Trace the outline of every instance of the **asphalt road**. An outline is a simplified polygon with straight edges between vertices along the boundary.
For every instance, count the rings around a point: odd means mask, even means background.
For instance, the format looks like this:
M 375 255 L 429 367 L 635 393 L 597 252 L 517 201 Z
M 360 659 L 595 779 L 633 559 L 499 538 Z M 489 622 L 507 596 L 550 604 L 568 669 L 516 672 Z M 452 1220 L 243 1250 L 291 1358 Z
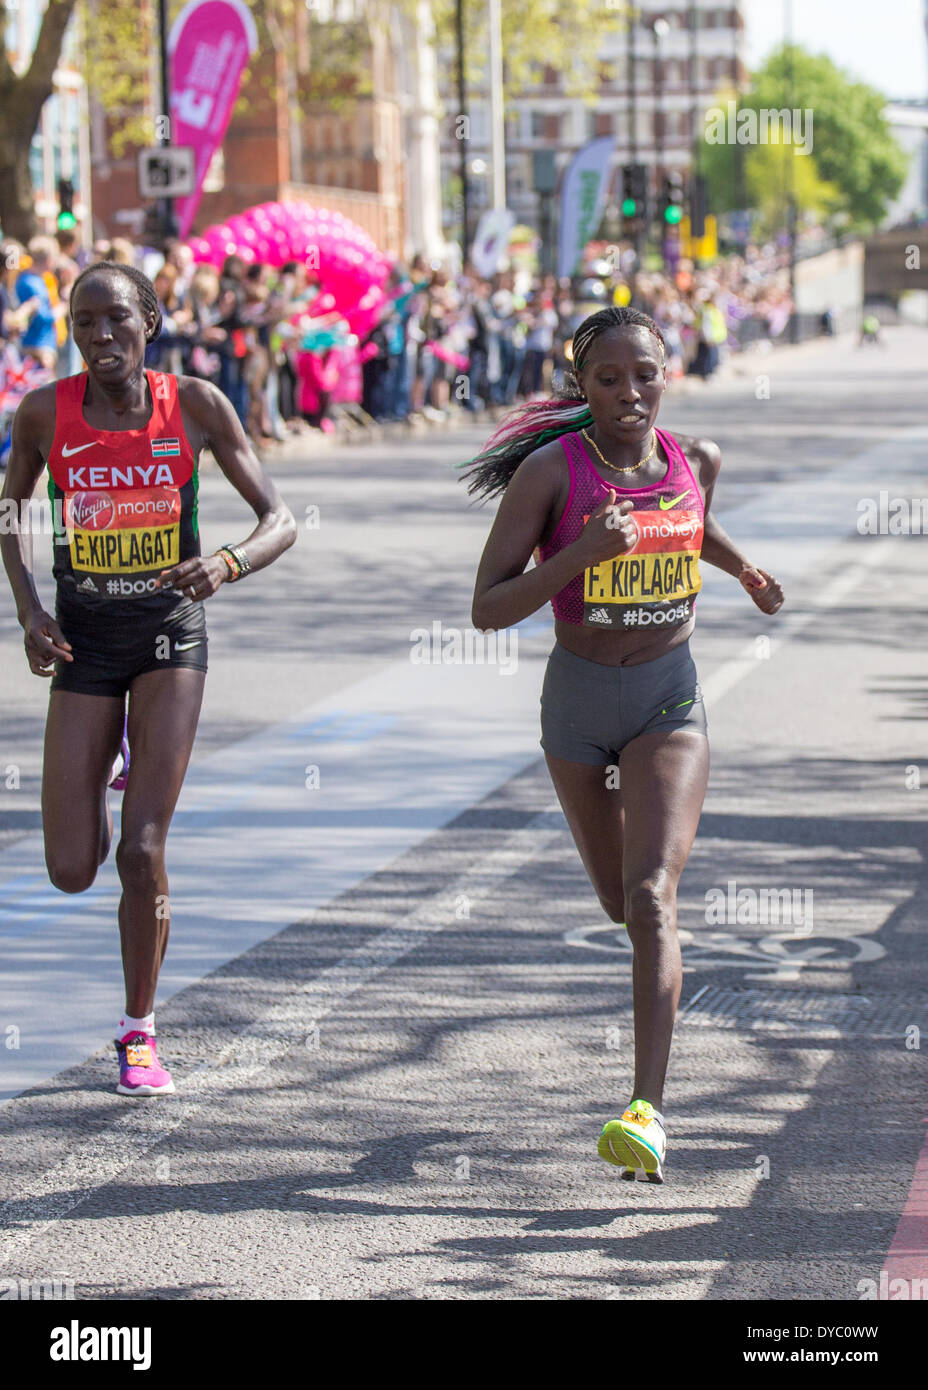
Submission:
M 492 512 L 471 506 L 452 466 L 479 448 L 486 426 L 287 459 L 274 472 L 302 527 L 298 544 L 272 569 L 220 594 L 209 606 L 211 674 L 194 759 L 169 842 L 173 924 L 157 1023 L 178 1095 L 137 1104 L 115 1096 L 110 1027 L 121 1004 L 113 864 L 81 898 L 65 898 L 44 880 L 38 801 L 45 694 L 26 670 L 9 604 L 0 619 L 0 948 L 0 1279 L 59 1278 L 75 1299 L 549 1299 L 860 1300 L 868 1279 L 928 1277 L 926 830 L 924 537 L 858 533 L 860 502 L 925 494 L 924 333 L 899 327 L 880 349 L 831 340 L 748 360 L 737 375 L 667 394 L 661 425 L 714 438 L 724 451 L 717 513 L 752 558 L 782 579 L 788 604 L 765 620 L 725 575 L 707 574 L 693 647 L 707 697 L 713 767 L 704 816 L 680 892 L 685 978 L 665 1104 L 670 1143 L 665 1186 L 624 1183 L 595 1156 L 598 1129 L 627 1102 L 631 1075 L 630 951 L 591 894 L 538 749 L 538 694 L 553 630 L 545 612 L 520 627 L 517 664 L 417 664 L 409 658 L 415 630 L 468 630 L 473 576 Z M 248 513 L 217 473 L 201 481 L 203 542 L 211 546 L 245 533 Z M 792 920 L 764 920 L 764 889 L 794 910 Z

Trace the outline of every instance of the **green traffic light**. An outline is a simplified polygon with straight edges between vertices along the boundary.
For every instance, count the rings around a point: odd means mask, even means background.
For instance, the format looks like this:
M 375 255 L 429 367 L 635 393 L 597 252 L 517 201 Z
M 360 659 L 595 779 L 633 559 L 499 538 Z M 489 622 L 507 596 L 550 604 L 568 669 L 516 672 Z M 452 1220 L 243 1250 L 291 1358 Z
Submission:
M 683 210 L 680 205 L 670 204 L 665 209 L 664 214 L 664 218 L 667 223 L 671 225 L 676 225 L 680 223 L 683 215 Z
M 77 224 L 76 216 L 71 211 L 62 211 L 57 215 L 56 224 L 57 230 L 71 230 L 75 228 Z
M 637 211 L 637 205 L 635 200 L 631 198 L 627 198 L 623 200 L 621 209 L 624 217 L 631 218 L 635 216 Z

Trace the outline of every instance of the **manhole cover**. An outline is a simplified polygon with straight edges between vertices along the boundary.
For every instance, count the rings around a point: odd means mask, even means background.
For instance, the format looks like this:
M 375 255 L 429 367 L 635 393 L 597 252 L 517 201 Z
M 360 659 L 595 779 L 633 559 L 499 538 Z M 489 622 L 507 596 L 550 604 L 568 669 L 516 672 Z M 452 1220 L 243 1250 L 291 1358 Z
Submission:
M 914 1036 L 917 1042 L 928 1025 L 928 1005 L 923 997 L 899 995 L 855 995 L 773 990 L 748 990 L 707 986 L 702 989 L 681 1009 L 679 1017 L 683 1023 L 724 1028 L 776 1029 L 798 1031 L 824 1031 L 867 1036 L 905 1039 Z M 920 1030 L 918 1034 L 907 1032 L 914 1027 Z

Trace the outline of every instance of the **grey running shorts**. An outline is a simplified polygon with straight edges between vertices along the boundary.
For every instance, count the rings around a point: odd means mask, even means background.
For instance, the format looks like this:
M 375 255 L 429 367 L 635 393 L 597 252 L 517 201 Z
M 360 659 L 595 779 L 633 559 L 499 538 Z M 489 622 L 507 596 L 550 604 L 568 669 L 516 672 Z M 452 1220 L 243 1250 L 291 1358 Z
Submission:
M 687 641 L 654 660 L 634 665 L 610 666 L 579 657 L 557 643 L 548 658 L 541 699 L 541 745 L 545 752 L 558 758 L 599 767 L 615 763 L 623 747 L 640 734 L 686 728 L 707 735 L 707 720 L 695 665 Z

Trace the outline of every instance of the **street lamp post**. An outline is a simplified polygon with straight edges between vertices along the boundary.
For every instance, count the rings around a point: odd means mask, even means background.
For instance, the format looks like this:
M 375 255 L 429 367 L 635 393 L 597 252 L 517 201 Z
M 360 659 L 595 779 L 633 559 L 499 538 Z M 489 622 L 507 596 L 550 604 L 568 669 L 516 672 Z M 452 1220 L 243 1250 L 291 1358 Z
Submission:
M 631 164 L 638 164 L 637 126 L 638 122 L 635 32 L 636 10 L 629 10 L 627 22 L 627 45 L 626 49 L 627 69 L 629 146 Z M 633 246 L 635 257 L 635 263 L 633 275 L 633 291 L 634 289 L 634 277 L 640 264 L 642 251 L 642 238 L 641 219 L 636 217 L 633 227 Z
M 456 0 L 456 21 L 457 67 L 459 119 L 463 124 L 458 133 L 459 145 L 459 174 L 461 185 L 462 215 L 461 245 L 462 265 L 466 264 L 469 244 L 469 200 L 468 155 L 467 148 L 469 141 L 468 122 L 466 110 L 466 88 L 464 64 L 464 0 Z
M 687 63 L 689 94 L 689 139 L 692 165 L 695 173 L 700 175 L 702 168 L 702 159 L 701 155 L 702 139 L 701 121 L 702 107 L 698 94 L 698 9 L 694 0 L 690 0 L 687 13 L 687 21 L 689 37 L 689 47 Z
M 792 308 L 789 324 L 789 342 L 796 343 L 799 338 L 799 325 L 796 301 L 797 225 L 797 207 L 795 177 L 795 154 L 791 139 L 789 153 L 787 157 L 787 229 L 789 253 L 789 289 Z M 792 0 L 784 0 L 785 6 L 784 22 L 786 32 L 787 56 L 787 109 L 794 110 L 794 77 L 792 31 Z
M 542 243 L 540 262 L 543 274 L 553 272 L 555 268 L 554 255 L 554 231 L 553 224 L 554 196 L 557 186 L 557 176 L 556 155 L 553 149 L 533 151 L 533 185 L 539 201 L 538 210 L 539 231 Z
M 656 159 L 659 178 L 663 178 L 665 171 L 664 165 L 665 155 L 664 122 L 663 42 L 669 33 L 670 26 L 666 19 L 660 17 L 653 20 L 651 27 L 654 41 L 655 132 Z
M 498 212 L 506 207 L 506 171 L 501 23 L 501 0 L 488 0 L 491 146 L 492 178 L 492 207 Z
M 490 205 L 487 176 L 491 172 L 487 163 L 481 156 L 470 161 L 468 170 L 471 181 L 470 186 L 470 200 L 478 226 L 483 213 Z
M 160 143 L 162 147 L 171 145 L 170 83 L 167 38 L 168 31 L 167 20 L 167 0 L 159 0 L 160 75 L 162 119 L 160 123 Z M 174 197 L 165 197 L 159 200 L 159 214 L 164 239 L 177 236 L 177 225 L 174 213 Z
M 670 30 L 669 22 L 664 17 L 657 17 L 650 21 L 654 43 L 654 77 L 655 105 L 654 120 L 657 187 L 661 190 L 666 172 L 665 163 L 663 65 L 663 44 Z M 664 226 L 660 227 L 662 253 L 666 264 L 668 258 L 665 240 L 670 234 Z

